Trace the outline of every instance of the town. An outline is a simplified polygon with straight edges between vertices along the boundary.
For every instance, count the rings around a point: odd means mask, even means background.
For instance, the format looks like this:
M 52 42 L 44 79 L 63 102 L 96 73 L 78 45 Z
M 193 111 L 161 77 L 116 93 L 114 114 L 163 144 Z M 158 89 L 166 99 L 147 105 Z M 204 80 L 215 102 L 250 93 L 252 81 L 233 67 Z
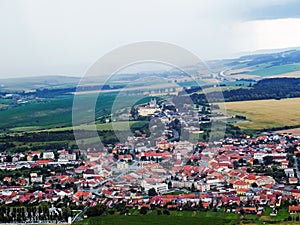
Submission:
M 279 210 L 284 209 L 291 215 L 297 215 L 300 211 L 300 175 L 299 171 L 300 159 L 300 136 L 284 133 L 263 133 L 255 137 L 246 134 L 235 137 L 226 137 L 218 141 L 210 142 L 191 141 L 180 138 L 184 130 L 190 133 L 201 133 L 200 128 L 188 125 L 194 122 L 193 116 L 196 111 L 187 106 L 180 110 L 168 102 L 158 103 L 153 99 L 148 103 L 137 107 L 133 111 L 137 116 L 147 117 L 158 120 L 152 127 L 156 128 L 163 124 L 162 128 L 152 130 L 154 135 L 148 136 L 144 134 L 137 136 L 128 136 L 126 142 L 106 146 L 102 149 L 63 149 L 39 151 L 32 151 L 24 153 L 1 153 L 0 158 L 0 212 L 0 222 L 53 223 L 71 223 L 86 217 L 100 215 L 105 211 L 113 214 L 117 212 L 130 216 L 129 209 L 137 209 L 142 214 L 146 214 L 148 210 L 163 209 L 163 214 L 169 215 L 171 210 L 199 210 L 203 211 L 212 210 L 238 214 L 242 217 L 249 214 L 260 216 L 268 209 L 275 218 Z M 287 220 L 293 218 L 289 216 Z

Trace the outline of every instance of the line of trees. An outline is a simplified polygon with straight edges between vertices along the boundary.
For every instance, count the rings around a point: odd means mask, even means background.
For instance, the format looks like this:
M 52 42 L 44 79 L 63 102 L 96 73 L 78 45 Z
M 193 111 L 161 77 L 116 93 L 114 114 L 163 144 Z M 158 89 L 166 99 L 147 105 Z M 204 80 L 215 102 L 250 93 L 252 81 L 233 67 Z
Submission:
M 300 78 L 272 78 L 268 79 L 264 79 L 259 81 L 250 88 L 249 89 L 241 88 L 233 90 L 227 90 L 223 92 L 223 96 L 218 92 L 213 92 L 205 94 L 199 94 L 195 93 L 190 95 L 191 98 L 195 104 L 202 104 L 206 103 L 208 99 L 215 102 L 222 101 L 224 96 L 225 101 L 239 101 L 252 100 L 271 99 L 292 98 L 296 97 L 300 97 Z
M 29 222 L 50 221 L 67 221 L 68 217 L 72 215 L 72 211 L 69 207 L 55 208 L 51 210 L 49 207 L 49 205 L 44 203 L 38 206 L 17 206 L 19 207 L 2 205 L 0 207 L 0 222 L 4 223 L 13 222 Z

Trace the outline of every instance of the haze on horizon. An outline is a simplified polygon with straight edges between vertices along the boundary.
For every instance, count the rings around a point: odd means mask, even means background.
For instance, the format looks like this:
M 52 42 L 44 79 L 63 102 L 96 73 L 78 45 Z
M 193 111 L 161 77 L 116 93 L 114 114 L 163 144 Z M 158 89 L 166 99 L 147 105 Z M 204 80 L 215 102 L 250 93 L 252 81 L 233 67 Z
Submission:
M 274 49 L 300 46 L 300 11 L 300 2 L 296 0 L 255 0 L 251 1 L 223 0 L 213 0 L 209 2 L 193 0 L 181 1 L 177 0 L 151 1 L 127 0 L 129 1 L 113 0 L 108 2 L 92 0 L 85 1 L 67 0 L 42 0 L 38 1 L 30 0 L 0 0 L 0 26 L 1 30 L 0 41 L 0 58 L 1 62 L 0 73 L 0 78 L 6 78 L 27 76 L 70 75 L 80 76 L 99 58 L 106 53 L 120 46 L 134 42 L 151 40 L 169 42 L 190 50 L 205 60 L 210 59 L 234 57 L 241 52 L 247 52 L 262 49 Z

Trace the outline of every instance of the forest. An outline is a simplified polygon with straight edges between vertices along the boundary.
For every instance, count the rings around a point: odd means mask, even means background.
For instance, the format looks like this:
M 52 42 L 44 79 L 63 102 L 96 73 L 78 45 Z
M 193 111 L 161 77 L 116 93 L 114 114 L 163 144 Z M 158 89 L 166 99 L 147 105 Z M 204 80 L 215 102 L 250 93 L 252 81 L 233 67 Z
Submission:
M 217 102 L 225 100 L 226 101 L 237 101 L 256 100 L 271 99 L 275 99 L 279 100 L 283 98 L 291 98 L 300 97 L 300 78 L 272 78 L 268 79 L 264 79 L 259 81 L 248 89 L 244 88 L 241 88 L 233 90 L 227 90 L 223 92 L 223 96 L 218 92 L 211 92 L 206 94 L 199 94 L 195 93 L 190 95 L 190 97 L 195 104 L 201 104 L 206 103 L 208 98 L 213 102 Z

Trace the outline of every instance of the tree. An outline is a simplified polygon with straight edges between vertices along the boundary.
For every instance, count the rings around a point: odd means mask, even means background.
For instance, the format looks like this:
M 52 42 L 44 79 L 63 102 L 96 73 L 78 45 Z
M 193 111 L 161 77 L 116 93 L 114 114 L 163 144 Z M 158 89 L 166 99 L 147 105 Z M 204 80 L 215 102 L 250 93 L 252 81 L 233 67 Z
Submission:
M 238 163 L 243 165 L 244 164 L 246 163 L 246 160 L 242 158 L 241 157 L 238 161 Z
M 233 163 L 234 169 L 237 169 L 239 164 L 238 161 L 234 161 Z
M 258 159 L 254 159 L 253 164 L 254 165 L 259 165 L 259 160 Z
M 148 207 L 143 206 L 142 208 L 141 206 L 140 213 L 140 214 L 145 215 L 146 215 L 148 211 Z
M 263 161 L 266 166 L 267 166 L 273 163 L 273 157 L 271 156 L 265 156 L 264 158 L 263 156 Z
M 255 182 L 250 185 L 254 188 L 257 188 L 258 186 L 256 182 Z
M 164 216 L 165 215 L 170 215 L 170 214 L 169 210 L 165 209 L 163 211 Z
M 168 183 L 168 189 L 171 189 L 172 187 L 172 182 L 170 180 Z
M 240 211 L 241 216 L 242 215 L 246 214 L 245 213 L 245 212 L 242 208 Z
M 105 212 L 106 208 L 107 207 L 103 204 L 98 204 L 95 206 L 91 207 L 86 211 L 86 215 L 90 217 L 96 216 L 100 216 L 101 215 Z
M 159 207 L 157 210 L 157 215 L 162 215 L 162 211 Z
M 196 190 L 194 183 L 192 183 L 191 190 L 193 192 L 197 191 Z
M 39 159 L 37 155 L 34 155 L 32 159 L 33 161 L 37 161 Z
M 8 162 L 12 162 L 12 156 L 11 155 L 7 155 L 6 158 L 6 160 L 4 161 Z
M 148 190 L 148 195 L 151 196 L 157 196 L 158 195 L 155 189 L 153 188 L 152 188 Z

